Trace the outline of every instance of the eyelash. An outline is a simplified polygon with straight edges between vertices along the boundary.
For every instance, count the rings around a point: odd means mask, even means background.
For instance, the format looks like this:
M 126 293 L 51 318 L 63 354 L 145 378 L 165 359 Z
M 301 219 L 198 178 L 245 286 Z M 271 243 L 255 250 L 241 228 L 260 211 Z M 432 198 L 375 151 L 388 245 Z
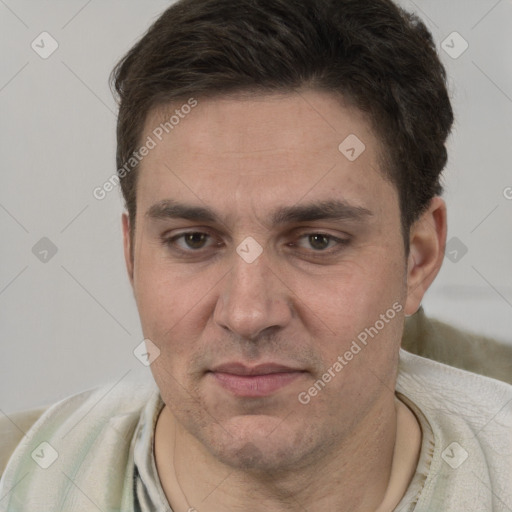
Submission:
M 350 239 L 339 238 L 324 232 L 318 231 L 313 231 L 311 232 L 303 233 L 297 238 L 302 239 L 315 235 L 328 238 L 330 242 L 335 242 L 336 246 L 333 248 L 322 250 L 311 249 L 311 251 L 305 250 L 318 257 L 326 256 L 330 256 L 346 247 L 350 243 Z M 201 248 L 196 250 L 192 249 L 183 249 L 179 248 L 175 245 L 177 240 L 182 239 L 188 235 L 205 235 L 210 238 L 213 238 L 208 233 L 199 231 L 187 231 L 174 236 L 162 239 L 163 244 L 175 251 L 185 255 L 190 255 L 199 254 L 205 251 L 208 248 Z M 289 246 L 296 246 L 296 242 L 287 244 Z M 221 244 L 214 244 L 213 247 L 217 246 Z

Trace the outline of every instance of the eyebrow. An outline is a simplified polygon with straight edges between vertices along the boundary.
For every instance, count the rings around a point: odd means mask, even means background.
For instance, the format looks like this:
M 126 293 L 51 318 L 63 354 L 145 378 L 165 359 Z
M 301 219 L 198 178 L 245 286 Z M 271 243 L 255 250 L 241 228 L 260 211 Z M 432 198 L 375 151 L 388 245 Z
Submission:
M 367 217 L 373 216 L 372 212 L 366 208 L 349 204 L 342 200 L 326 200 L 300 205 L 278 207 L 270 216 L 271 226 L 320 220 L 341 220 L 362 221 Z M 197 222 L 223 223 L 218 215 L 210 208 L 182 203 L 169 199 L 165 199 L 151 206 L 145 214 L 150 218 L 160 220 L 175 218 L 184 219 Z

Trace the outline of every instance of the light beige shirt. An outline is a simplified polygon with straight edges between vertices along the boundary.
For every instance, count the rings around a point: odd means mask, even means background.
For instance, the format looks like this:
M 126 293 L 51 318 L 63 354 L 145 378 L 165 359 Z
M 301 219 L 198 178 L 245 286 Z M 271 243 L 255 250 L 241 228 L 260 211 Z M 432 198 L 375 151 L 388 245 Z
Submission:
M 70 397 L 48 408 L 22 439 L 10 459 L 0 483 L 0 512 L 115 511 L 170 511 L 157 474 L 153 451 L 154 426 L 163 402 L 153 381 L 132 382 L 127 379 L 114 387 L 106 386 Z M 482 511 L 504 512 L 512 510 L 512 386 L 416 356 L 401 350 L 399 374 L 396 388 L 397 396 L 415 412 L 422 428 L 422 448 L 416 473 L 396 512 L 441 512 Z M 0 420 L 0 431 L 5 430 L 6 422 Z

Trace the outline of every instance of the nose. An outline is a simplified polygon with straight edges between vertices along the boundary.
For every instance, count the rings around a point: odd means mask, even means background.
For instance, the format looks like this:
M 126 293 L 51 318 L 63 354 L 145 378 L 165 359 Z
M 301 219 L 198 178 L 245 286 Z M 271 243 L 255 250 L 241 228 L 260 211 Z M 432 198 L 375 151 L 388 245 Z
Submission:
M 272 267 L 264 252 L 256 260 L 251 263 L 245 261 L 235 253 L 233 259 L 234 263 L 230 272 L 222 281 L 222 285 L 214 313 L 214 321 L 220 326 L 245 339 L 254 340 L 265 330 L 274 331 L 287 325 L 293 316 L 289 290 L 279 277 L 278 270 Z

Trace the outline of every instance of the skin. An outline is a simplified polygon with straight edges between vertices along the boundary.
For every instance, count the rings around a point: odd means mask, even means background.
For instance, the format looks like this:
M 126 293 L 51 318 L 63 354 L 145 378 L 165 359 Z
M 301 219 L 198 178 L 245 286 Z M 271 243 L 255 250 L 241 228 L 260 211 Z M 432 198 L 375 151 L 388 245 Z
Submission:
M 410 230 L 410 254 L 404 252 L 397 190 L 379 168 L 380 144 L 363 113 L 325 92 L 307 90 L 297 93 L 261 96 L 228 96 L 200 101 L 191 113 L 142 160 L 139 173 L 133 255 L 128 217 L 123 215 L 125 258 L 145 336 L 161 350 L 150 368 L 166 405 L 159 417 L 155 434 L 155 456 L 160 482 L 174 511 L 270 510 L 347 511 L 391 510 L 405 490 L 416 465 L 420 442 L 419 427 L 409 410 L 397 405 L 394 390 L 404 315 L 414 313 L 442 264 L 446 234 L 446 207 L 438 196 Z M 262 397 L 240 397 L 223 387 L 211 369 L 232 360 L 252 366 L 269 361 L 301 370 L 290 383 Z M 371 212 L 356 219 L 317 219 L 273 225 L 270 216 L 277 208 L 329 201 L 340 200 Z M 365 329 L 373 325 L 395 303 L 403 308 L 306 406 L 298 401 L 298 394 L 309 389 Z M 220 220 L 209 221 L 149 216 L 149 208 L 165 199 L 212 209 Z M 337 148 L 349 134 L 355 134 L 367 147 L 352 163 Z M 250 264 L 235 251 L 249 235 L 257 241 L 264 251 Z M 167 108 L 149 113 L 142 140 L 165 118 Z M 170 238 L 190 231 L 208 234 L 191 240 Z

